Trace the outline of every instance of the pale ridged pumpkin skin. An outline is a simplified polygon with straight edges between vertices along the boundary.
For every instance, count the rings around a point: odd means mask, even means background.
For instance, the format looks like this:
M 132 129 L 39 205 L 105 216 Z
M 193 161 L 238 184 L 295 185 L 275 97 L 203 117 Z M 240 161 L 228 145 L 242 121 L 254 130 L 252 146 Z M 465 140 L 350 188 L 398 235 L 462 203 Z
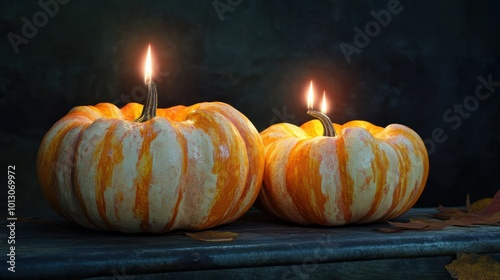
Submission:
M 257 198 L 262 181 L 264 160 L 262 141 L 257 130 L 245 116 L 229 105 L 217 102 L 195 104 L 189 107 L 179 106 L 166 109 L 158 109 L 156 117 L 144 123 L 133 122 L 141 113 L 143 106 L 136 103 L 129 103 L 121 109 L 109 103 L 101 103 L 94 106 L 80 106 L 74 108 L 48 131 L 40 145 L 37 163 L 38 178 L 44 195 L 55 210 L 64 217 L 87 228 L 128 232 L 165 232 L 177 229 L 200 230 L 231 222 L 244 214 Z
M 264 182 L 259 197 L 259 201 L 265 210 L 283 219 L 301 224 L 311 224 L 334 226 L 352 223 L 365 223 L 392 219 L 404 213 L 414 205 L 423 191 L 427 179 L 429 167 L 427 151 L 421 138 L 411 128 L 393 123 L 385 128 L 375 126 L 365 121 L 352 121 L 342 125 L 333 124 L 337 135 L 333 137 L 324 137 L 322 124 L 317 119 L 306 123 L 299 127 L 287 123 L 276 124 L 261 132 L 265 148 L 265 159 Z

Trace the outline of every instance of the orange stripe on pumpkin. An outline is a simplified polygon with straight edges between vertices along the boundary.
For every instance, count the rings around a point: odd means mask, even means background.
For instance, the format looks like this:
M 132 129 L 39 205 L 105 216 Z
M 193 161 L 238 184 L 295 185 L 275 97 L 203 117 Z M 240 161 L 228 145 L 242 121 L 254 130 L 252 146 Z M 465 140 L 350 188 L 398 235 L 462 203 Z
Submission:
M 415 204 L 422 193 L 426 183 L 429 170 L 429 164 L 427 151 L 425 145 L 419 136 L 411 129 L 407 128 L 408 131 L 405 135 L 411 142 L 413 149 L 413 157 L 419 158 L 423 166 L 422 174 L 420 183 L 416 182 L 414 186 L 412 186 L 411 196 L 408 200 L 407 203 L 401 212 L 403 213 L 411 208 Z
M 242 114 L 235 110 L 228 110 L 225 104 L 218 102 L 212 103 L 203 103 L 200 107 L 208 110 L 215 111 L 223 115 L 234 127 L 237 133 L 234 133 L 234 137 L 238 137 L 237 144 L 243 140 L 243 148 L 241 148 L 247 158 L 247 175 L 243 185 L 243 189 L 239 197 L 235 197 L 233 201 L 255 201 L 259 193 L 260 192 L 255 191 L 255 185 L 251 185 L 255 176 L 257 176 L 257 181 L 262 181 L 264 160 L 263 147 L 260 136 L 249 120 Z M 224 220 L 229 221 L 228 218 L 238 216 L 248 210 L 253 205 L 249 202 L 246 207 L 242 208 L 233 206 L 228 213 L 226 213 Z M 257 152 L 251 152 L 253 147 L 258 148 Z M 254 193 L 248 198 L 250 192 Z
M 407 188 L 408 173 L 410 172 L 411 164 L 408 153 L 403 145 L 393 142 L 396 141 L 401 141 L 397 139 L 389 139 L 388 143 L 392 146 L 396 153 L 398 158 L 398 166 L 399 174 L 398 183 L 392 194 L 392 201 L 391 205 L 387 211 L 383 218 L 385 220 L 394 218 L 403 213 L 401 210 L 401 205 L 402 197 L 405 195 Z
M 152 177 L 152 173 L 153 155 L 151 154 L 150 147 L 151 142 L 157 137 L 153 126 L 147 122 L 140 126 L 140 133 L 142 137 L 142 144 L 138 154 L 138 159 L 136 165 L 138 172 L 137 177 L 134 183 L 136 190 L 135 204 L 133 210 L 134 214 L 141 219 L 140 227 L 142 231 L 148 231 L 149 227 L 149 207 L 148 198 Z
M 228 209 L 232 202 L 240 179 L 239 166 L 240 147 L 237 146 L 237 141 L 233 139 L 235 131 L 226 131 L 231 128 L 224 128 L 218 127 L 222 119 L 226 119 L 221 114 L 199 108 L 196 113 L 192 114 L 189 119 L 193 121 L 199 129 L 204 130 L 209 137 L 213 150 L 213 165 L 210 173 L 217 175 L 217 180 L 215 190 L 215 195 L 212 201 L 210 210 L 205 221 L 199 228 L 203 228 L 211 224 L 218 224 L 223 220 Z
M 123 120 L 130 121 L 132 121 L 138 118 L 142 112 L 143 108 L 143 105 L 138 103 L 129 103 L 120 109 Z
M 319 171 L 322 158 L 315 154 L 313 155 L 314 150 L 312 146 L 317 144 L 319 138 L 314 139 L 309 139 L 299 140 L 290 153 L 286 168 L 286 185 L 289 192 L 294 194 L 291 197 L 300 214 L 306 220 L 322 224 L 326 221 L 325 212 L 325 207 L 328 197 L 324 195 L 321 189 L 322 178 Z
M 408 199 L 407 198 L 406 203 L 399 212 L 398 215 L 403 213 L 410 209 L 416 202 L 420 196 L 423 190 L 427 178 L 428 170 L 428 160 L 426 151 L 424 145 L 422 141 L 417 141 L 417 139 L 413 139 L 412 140 L 410 136 L 410 141 L 416 141 L 412 143 L 414 149 L 422 149 L 423 148 L 425 154 L 423 158 L 420 158 L 424 167 L 423 169 L 423 173 L 418 175 L 421 175 L 422 181 L 416 181 L 414 185 L 409 187 L 411 187 L 411 192 Z M 422 150 L 420 154 L 414 151 L 413 156 L 416 157 L 421 154 L 422 154 Z M 409 158 L 412 156 L 408 153 L 407 156 Z M 418 144 L 422 147 L 414 147 Z M 411 165 L 409 170 L 411 170 Z
M 396 213 L 391 213 L 396 206 L 391 207 L 391 211 L 388 211 L 386 217 L 389 218 L 395 217 L 407 211 L 418 199 L 424 188 L 428 173 L 428 158 L 426 149 L 424 144 L 420 137 L 411 129 L 401 125 L 394 124 L 389 126 L 384 130 L 383 135 L 384 137 L 389 138 L 388 142 L 398 152 L 399 167 L 405 171 L 400 170 L 403 176 L 402 175 L 399 181 L 403 183 L 398 186 L 398 190 L 397 195 L 394 195 L 393 200 L 393 205 L 400 202 L 408 187 L 411 187 L 411 195 L 399 209 Z M 415 157 L 419 157 L 422 162 L 424 167 L 421 179 L 422 184 L 420 184 L 419 188 L 415 189 L 416 185 L 412 186 L 407 186 L 407 175 L 409 171 L 410 173 L 412 168 L 410 158 L 411 156 Z M 413 148 L 407 149 L 403 145 L 391 142 L 392 141 L 397 141 L 397 137 L 403 137 L 410 142 Z M 390 139 L 389 137 L 395 137 L 394 139 Z
M 100 103 L 96 105 L 95 106 L 100 112 L 103 118 L 107 118 L 122 119 L 123 117 L 121 112 L 114 104 L 110 103 Z
M 95 191 L 96 203 L 99 215 L 108 228 L 113 228 L 107 216 L 106 203 L 106 198 L 105 196 L 107 188 L 113 184 L 113 175 L 114 167 L 123 161 L 122 146 L 120 139 L 117 139 L 115 133 L 120 122 L 112 122 L 108 128 L 104 137 L 94 152 L 94 158 L 99 158 L 99 161 L 97 165 L 96 176 L 96 182 Z
M 61 127 L 55 131 L 50 143 L 47 143 L 49 134 L 47 134 L 42 141 L 38 154 L 37 167 L 37 172 L 40 184 L 42 187 L 42 191 L 47 200 L 56 211 L 62 215 L 63 214 L 60 208 L 60 204 L 58 200 L 59 192 L 57 177 L 58 168 L 60 163 L 57 160 L 58 152 L 65 135 L 72 129 L 72 125 L 62 126 L 62 123 L 58 123 Z
M 352 217 L 351 206 L 353 202 L 353 189 L 354 183 L 352 178 L 349 173 L 347 166 L 348 160 L 348 154 L 346 150 L 345 135 L 339 135 L 337 142 L 337 156 L 338 158 L 341 187 L 337 196 L 337 202 L 339 209 L 343 215 L 346 223 L 350 222 Z
M 387 220 L 396 217 L 393 212 L 400 202 L 399 199 L 401 192 L 401 187 L 402 183 L 401 183 L 403 179 L 402 176 L 406 176 L 401 172 L 402 159 L 401 152 L 398 147 L 393 143 L 389 141 L 387 142 L 395 152 L 397 156 L 398 160 L 397 165 L 397 169 L 399 172 L 399 176 L 397 179 L 397 184 L 393 190 L 392 191 L 392 199 L 391 204 L 386 210 L 384 215 L 378 220 Z
M 96 228 L 100 228 L 91 219 L 86 207 L 81 190 L 82 188 L 78 183 L 77 177 L 78 178 L 79 177 L 78 168 L 74 168 L 72 176 L 72 184 L 76 198 L 79 204 L 79 207 L 84 215 L 87 222 L 88 223 L 92 225 Z M 78 151 L 80 151 L 79 147 L 82 143 L 81 140 L 83 133 L 88 126 L 81 130 L 78 139 L 75 149 L 74 160 L 74 166 L 76 166 L 78 162 L 77 159 L 79 158 Z
M 286 191 L 284 190 L 278 190 L 272 187 L 272 183 L 271 181 L 272 175 L 268 175 L 272 173 L 272 166 L 278 164 L 284 164 L 276 161 L 276 159 L 279 153 L 279 140 L 268 145 L 265 150 L 265 157 L 267 160 L 265 161 L 263 183 L 264 187 L 261 188 L 261 193 L 265 207 L 269 208 L 269 211 L 278 216 L 288 220 L 293 221 L 293 219 L 288 218 L 287 212 L 280 207 L 274 201 L 281 195 L 277 193 Z M 286 173 L 281 176 L 286 176 Z
M 402 174 L 401 179 L 401 183 L 399 195 L 397 198 L 398 201 L 402 201 L 403 197 L 406 195 L 408 188 L 408 183 L 409 175 L 411 171 L 412 164 L 409 153 L 406 147 L 400 144 L 399 149 L 400 153 L 402 156 L 402 162 L 400 162 L 400 164 L 399 169 Z M 398 215 L 402 213 L 400 209 L 396 215 Z
M 376 187 L 375 194 L 371 203 L 371 206 L 369 210 L 359 221 L 364 221 L 370 219 L 377 210 L 382 198 L 383 193 L 383 189 L 386 183 L 387 175 L 387 171 L 389 164 L 389 162 L 384 151 L 379 147 L 378 143 L 374 141 L 370 141 L 374 157 L 371 163 L 372 173 L 376 178 Z
M 187 107 L 182 105 L 178 105 L 173 107 L 167 108 L 158 108 L 157 111 L 157 116 L 162 117 L 168 119 L 172 121 L 184 121 L 188 112 L 191 109 L 192 105 L 191 107 Z

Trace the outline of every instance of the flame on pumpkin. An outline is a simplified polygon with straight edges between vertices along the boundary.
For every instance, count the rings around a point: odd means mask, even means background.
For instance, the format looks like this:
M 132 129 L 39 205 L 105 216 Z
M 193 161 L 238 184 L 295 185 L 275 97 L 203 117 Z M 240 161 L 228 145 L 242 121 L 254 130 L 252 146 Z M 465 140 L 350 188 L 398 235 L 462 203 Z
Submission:
M 145 82 L 146 84 L 152 80 L 152 71 L 151 54 L 151 49 L 149 44 L 148 49 L 148 51 L 146 60 L 145 69 Z
M 324 114 L 326 114 L 327 110 L 327 106 L 326 102 L 325 91 L 323 93 L 323 97 L 321 107 L 321 112 Z
M 314 99 L 313 84 L 311 80 L 309 90 L 307 98 L 307 108 L 312 111 L 314 103 Z

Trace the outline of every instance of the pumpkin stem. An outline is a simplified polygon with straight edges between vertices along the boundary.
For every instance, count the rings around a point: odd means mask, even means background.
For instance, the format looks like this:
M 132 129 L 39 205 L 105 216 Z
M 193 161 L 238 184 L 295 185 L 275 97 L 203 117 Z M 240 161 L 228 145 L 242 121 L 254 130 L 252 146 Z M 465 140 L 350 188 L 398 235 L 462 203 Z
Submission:
M 333 137 L 337 134 L 335 134 L 335 130 L 331 121 L 327 115 L 318 111 L 314 110 L 308 110 L 307 114 L 308 114 L 313 117 L 318 119 L 322 123 L 324 131 L 323 136 L 332 137 Z
M 155 117 L 156 116 L 157 104 L 158 103 L 157 98 L 157 91 L 155 83 L 151 80 L 147 83 L 148 87 L 147 98 L 141 114 L 139 118 L 135 119 L 134 122 L 145 122 Z

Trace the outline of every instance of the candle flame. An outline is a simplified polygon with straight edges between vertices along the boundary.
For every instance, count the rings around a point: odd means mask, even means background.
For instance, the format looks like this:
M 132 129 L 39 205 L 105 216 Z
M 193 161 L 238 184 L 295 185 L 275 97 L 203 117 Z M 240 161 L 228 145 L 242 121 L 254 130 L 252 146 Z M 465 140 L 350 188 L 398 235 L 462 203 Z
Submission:
M 323 97 L 323 98 L 321 106 L 321 112 L 324 114 L 326 114 L 327 108 L 326 101 L 325 92 L 324 90 Z
M 313 109 L 314 99 L 313 84 L 311 80 L 309 90 L 307 97 L 307 106 L 309 110 Z
M 146 84 L 152 80 L 152 71 L 151 54 L 151 49 L 149 44 L 148 49 L 146 61 L 145 68 L 145 82 Z

